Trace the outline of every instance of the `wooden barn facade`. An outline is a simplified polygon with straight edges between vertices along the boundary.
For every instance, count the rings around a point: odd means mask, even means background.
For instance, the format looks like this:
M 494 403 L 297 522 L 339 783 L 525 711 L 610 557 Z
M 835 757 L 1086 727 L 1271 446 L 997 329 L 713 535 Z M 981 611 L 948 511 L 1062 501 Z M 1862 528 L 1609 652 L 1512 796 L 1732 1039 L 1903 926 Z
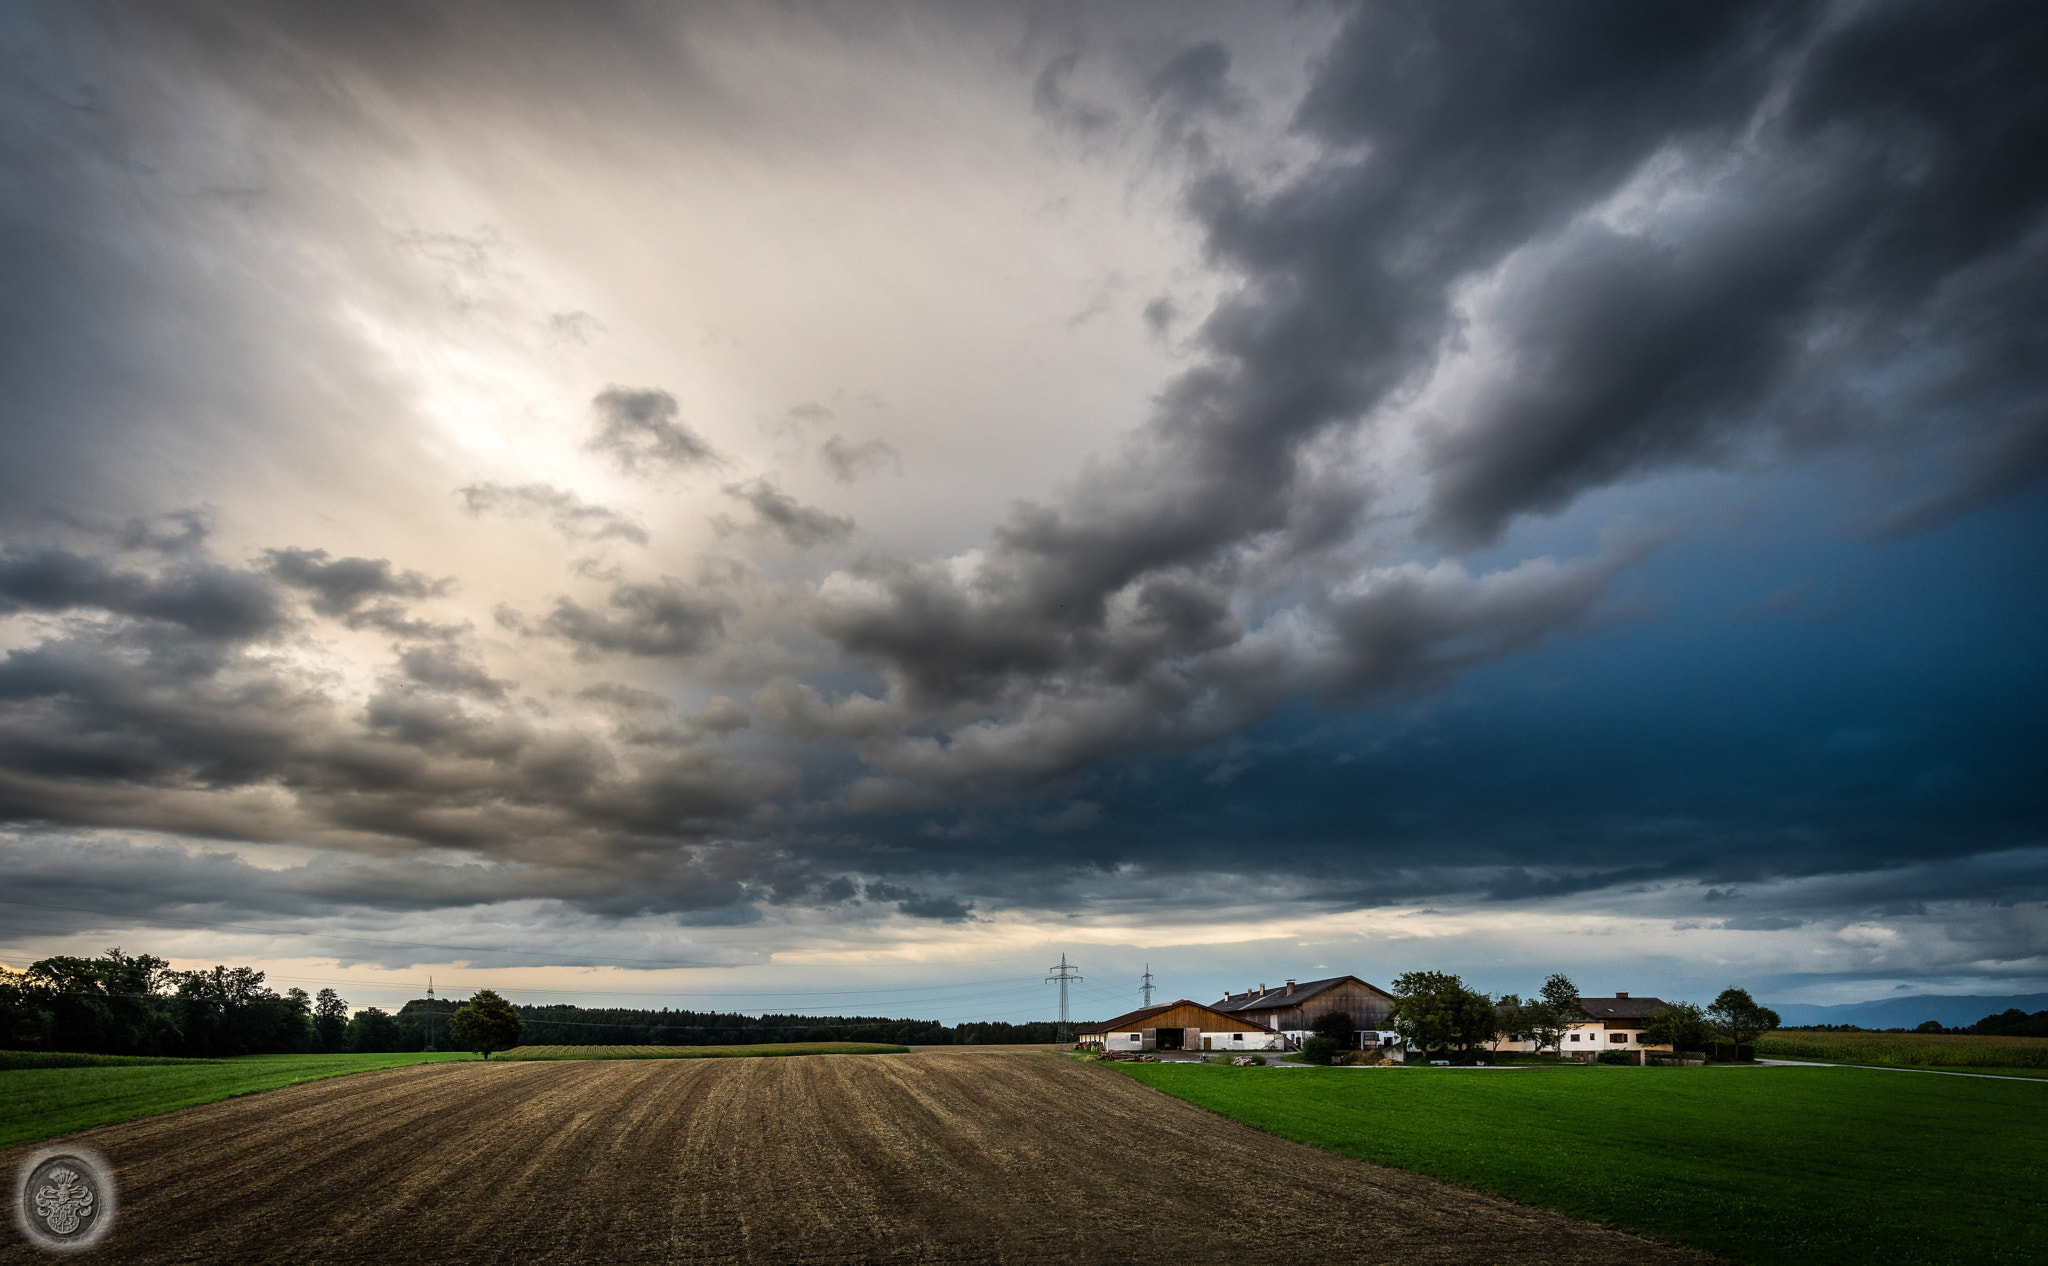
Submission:
M 1213 1008 L 1185 1000 L 1143 1008 L 1094 1027 L 1078 1036 L 1079 1043 L 1113 1051 L 1262 1051 L 1282 1048 L 1280 1035 L 1254 1019 L 1226 1014 Z
M 1350 1017 L 1354 1036 L 1351 1044 L 1355 1049 L 1382 1045 L 1380 1031 L 1394 999 L 1390 993 L 1353 975 L 1301 982 L 1287 980 L 1283 988 L 1269 990 L 1265 985 L 1226 997 L 1213 1006 L 1215 1010 L 1255 1022 L 1285 1036 L 1292 1043 L 1297 1043 L 1310 1031 L 1318 1017 L 1337 1011 Z

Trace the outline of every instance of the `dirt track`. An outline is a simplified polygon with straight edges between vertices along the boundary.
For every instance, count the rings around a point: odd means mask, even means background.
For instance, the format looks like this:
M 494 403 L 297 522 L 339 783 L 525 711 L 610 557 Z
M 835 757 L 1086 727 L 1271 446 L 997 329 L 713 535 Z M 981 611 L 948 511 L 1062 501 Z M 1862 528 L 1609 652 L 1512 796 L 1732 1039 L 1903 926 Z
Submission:
M 1050 1055 L 924 1055 L 423 1065 L 293 1087 L 76 1135 L 118 1167 L 123 1208 L 112 1237 L 88 1259 L 128 1262 L 1066 1262 L 1342 1261 L 1647 1263 L 1707 1260 L 1604 1228 L 1277 1139 L 1156 1093 L 1109 1071 Z M 15 1238 L 0 1263 L 46 1260 Z M 10 1179 L 27 1148 L 0 1156 Z

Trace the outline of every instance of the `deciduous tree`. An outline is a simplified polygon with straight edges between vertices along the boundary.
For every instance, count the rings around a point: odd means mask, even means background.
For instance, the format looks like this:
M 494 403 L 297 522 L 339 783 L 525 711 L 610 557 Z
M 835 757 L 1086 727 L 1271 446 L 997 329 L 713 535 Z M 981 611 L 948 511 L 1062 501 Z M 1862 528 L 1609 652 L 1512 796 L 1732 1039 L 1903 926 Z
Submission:
M 450 1016 L 448 1028 L 452 1038 L 480 1052 L 487 1061 L 493 1050 L 510 1049 L 518 1044 L 525 1023 L 512 1005 L 491 990 L 479 990 Z
M 324 988 L 318 993 L 313 1009 L 313 1024 L 319 1048 L 324 1052 L 340 1052 L 344 1047 L 348 1018 L 348 1004 L 331 988 Z
M 1758 1037 L 1780 1026 L 1780 1018 L 1775 1011 L 1757 1004 L 1746 990 L 1730 986 L 1719 994 L 1704 1013 L 1713 1032 L 1739 1047 L 1753 1042 Z
M 367 1006 L 348 1022 L 346 1038 L 346 1049 L 351 1052 L 364 1053 L 397 1051 L 404 1036 L 392 1015 L 379 1008 Z
M 1498 1017 L 1491 997 L 1466 988 L 1458 975 L 1439 972 L 1408 972 L 1392 982 L 1396 1000 L 1388 1013 L 1388 1024 L 1409 1045 L 1427 1051 L 1451 1051 L 1463 1054 L 1488 1046 L 1498 1034 Z
M 1712 1034 L 1706 1015 L 1698 1005 L 1685 1002 L 1673 1002 L 1661 1007 L 1646 1020 L 1641 1033 L 1643 1043 L 1670 1046 L 1679 1051 L 1704 1051 L 1709 1044 Z

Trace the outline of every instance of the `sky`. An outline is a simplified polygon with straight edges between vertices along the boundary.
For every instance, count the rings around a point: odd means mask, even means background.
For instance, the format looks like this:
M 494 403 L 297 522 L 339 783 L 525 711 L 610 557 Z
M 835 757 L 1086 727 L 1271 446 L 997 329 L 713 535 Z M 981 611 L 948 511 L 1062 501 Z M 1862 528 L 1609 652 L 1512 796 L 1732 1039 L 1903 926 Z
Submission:
M 1148 965 L 1163 996 L 1202 999 L 1281 979 L 1448 969 L 1488 992 L 1530 992 L 1559 970 L 1585 990 L 1705 1000 L 1731 983 L 1788 1003 L 2048 990 L 2048 14 L 2028 3 L 917 4 L 5 3 L 0 48 L 0 962 L 120 946 L 187 966 L 245 962 L 362 1004 L 491 985 L 520 1000 L 1005 1020 L 1050 1017 L 1059 955 L 1081 966 L 1077 1018 L 1132 1007 Z

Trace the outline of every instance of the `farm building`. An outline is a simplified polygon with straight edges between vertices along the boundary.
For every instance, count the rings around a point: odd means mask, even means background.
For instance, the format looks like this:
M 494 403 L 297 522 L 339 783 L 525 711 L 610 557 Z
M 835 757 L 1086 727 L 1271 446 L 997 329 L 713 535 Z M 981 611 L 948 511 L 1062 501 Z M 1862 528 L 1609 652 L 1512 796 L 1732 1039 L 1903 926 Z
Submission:
M 1653 997 L 1632 997 L 1625 991 L 1610 997 L 1583 997 L 1578 1000 L 1588 1019 L 1572 1026 L 1561 1039 L 1558 1049 L 1563 1055 L 1591 1059 L 1605 1049 L 1637 1055 L 1645 1049 L 1664 1050 L 1669 1048 L 1644 1045 L 1640 1030 L 1650 1016 L 1666 1005 L 1663 1000 Z M 1503 1039 L 1493 1044 L 1496 1051 L 1534 1051 L 1533 1041 L 1510 1041 Z
M 1264 984 L 1240 994 L 1228 995 L 1214 1007 L 1218 1011 L 1251 1020 L 1280 1033 L 1295 1044 L 1305 1037 L 1319 1016 L 1338 1011 L 1352 1017 L 1355 1048 L 1381 1045 L 1378 1032 L 1394 999 L 1391 994 L 1353 975 L 1304 982 L 1286 981 L 1284 988 L 1269 990 Z
M 1224 1014 L 1215 1009 L 1185 999 L 1143 1008 L 1099 1025 L 1079 1035 L 1079 1043 L 1114 1051 L 1193 1050 L 1197 1051 L 1258 1051 L 1278 1049 L 1282 1046 L 1280 1035 L 1254 1020 Z

